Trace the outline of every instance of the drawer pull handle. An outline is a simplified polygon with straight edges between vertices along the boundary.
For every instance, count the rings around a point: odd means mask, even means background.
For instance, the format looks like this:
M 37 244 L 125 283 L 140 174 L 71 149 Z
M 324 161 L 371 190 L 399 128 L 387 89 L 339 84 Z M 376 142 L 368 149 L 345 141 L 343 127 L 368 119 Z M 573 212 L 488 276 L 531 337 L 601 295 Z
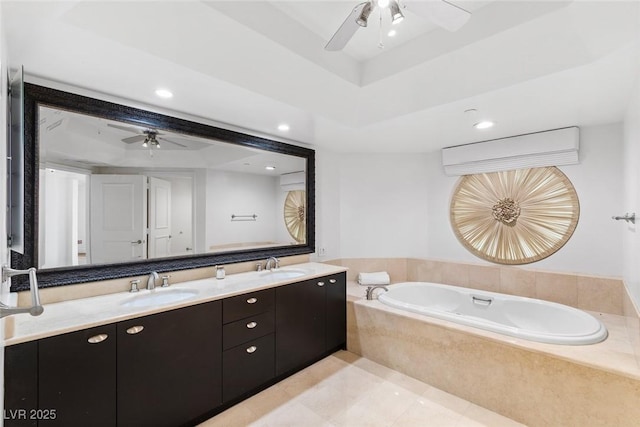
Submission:
M 87 341 L 92 344 L 99 343 L 105 341 L 108 337 L 108 335 L 106 334 L 99 334 L 88 338 L 88 340 Z
M 252 354 L 250 353 L 254 353 L 257 349 L 257 347 L 255 346 L 251 346 L 246 349 L 246 352 Z
M 251 322 L 250 322 L 245 326 L 249 329 L 252 329 L 256 327 L 257 326 L 257 322 L 253 321 Z
M 332 284 L 334 284 L 338 281 L 335 279 L 329 279 L 329 282 Z
M 138 325 L 139 326 L 134 326 L 130 328 L 129 327 L 126 331 L 127 334 L 132 335 L 140 333 L 144 328 L 144 326 Z
M 316 284 L 321 287 L 325 285 L 325 284 L 326 283 L 321 281 Z
M 245 301 L 249 304 L 254 304 L 258 301 L 257 298 L 253 297 L 248 299 Z

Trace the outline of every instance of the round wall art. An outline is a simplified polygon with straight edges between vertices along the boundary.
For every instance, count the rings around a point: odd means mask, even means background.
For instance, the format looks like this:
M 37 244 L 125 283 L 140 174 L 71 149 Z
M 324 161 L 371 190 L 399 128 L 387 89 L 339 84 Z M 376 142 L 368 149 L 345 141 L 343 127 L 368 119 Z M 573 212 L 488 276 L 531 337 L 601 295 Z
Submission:
M 569 240 L 577 225 L 580 211 L 578 196 L 570 180 L 556 167 L 524 169 L 464 176 L 460 178 L 452 197 L 450 209 L 450 220 L 454 231 L 459 241 L 471 252 L 482 259 L 501 264 L 526 264 L 546 258 L 557 251 Z
M 306 236 L 306 194 L 304 190 L 297 190 L 293 191 L 289 191 L 286 197 L 284 205 L 284 218 L 285 224 L 290 235 L 299 243 L 304 243 Z

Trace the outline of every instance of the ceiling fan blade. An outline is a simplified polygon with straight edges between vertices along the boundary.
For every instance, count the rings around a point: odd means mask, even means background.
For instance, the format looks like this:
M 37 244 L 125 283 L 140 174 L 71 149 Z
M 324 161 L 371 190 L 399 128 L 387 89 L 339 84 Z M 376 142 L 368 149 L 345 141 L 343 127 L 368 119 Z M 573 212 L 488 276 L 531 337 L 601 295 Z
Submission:
M 181 147 L 186 148 L 187 146 L 177 142 L 172 141 L 166 138 L 164 138 L 158 137 L 157 139 L 164 142 L 168 142 L 168 143 L 176 145 Z
M 325 47 L 325 50 L 332 51 L 337 51 L 342 50 L 360 27 L 356 21 L 360 15 L 364 6 L 369 2 L 364 2 L 357 5 L 347 17 L 343 23 L 332 37 Z
M 108 123 L 107 122 L 107 126 L 115 128 L 121 130 L 134 133 L 141 133 L 144 132 L 140 129 L 134 127 L 128 126 L 124 126 Z
M 451 32 L 455 32 L 465 25 L 471 16 L 471 13 L 460 7 L 446 0 L 439 0 L 435 1 L 406 1 L 407 8 L 412 12 L 425 18 L 430 20 L 435 24 Z
M 134 136 L 122 139 L 122 142 L 124 142 L 128 144 L 140 142 L 145 140 L 148 137 L 145 135 L 138 135 Z

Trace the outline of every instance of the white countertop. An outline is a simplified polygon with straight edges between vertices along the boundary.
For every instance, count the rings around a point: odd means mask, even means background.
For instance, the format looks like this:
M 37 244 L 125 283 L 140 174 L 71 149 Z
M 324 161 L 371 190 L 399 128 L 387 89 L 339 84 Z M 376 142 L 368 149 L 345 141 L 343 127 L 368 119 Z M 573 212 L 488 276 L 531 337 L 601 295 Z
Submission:
M 16 315 L 5 329 L 4 345 L 7 346 L 112 323 L 216 300 L 263 289 L 271 288 L 346 271 L 344 267 L 312 262 L 287 266 L 275 271 L 304 270 L 305 274 L 299 277 L 279 280 L 269 276 L 268 272 L 251 272 L 228 275 L 223 279 L 210 278 L 173 284 L 166 288 L 157 287 L 153 290 L 142 289 L 136 293 L 122 292 L 101 296 L 72 300 L 45 305 L 43 314 L 35 317 L 25 313 Z M 120 304 L 132 298 L 152 293 L 170 292 L 179 289 L 187 289 L 196 291 L 195 295 L 185 300 L 144 307 L 128 307 Z M 147 284 L 141 283 L 139 287 L 143 288 Z

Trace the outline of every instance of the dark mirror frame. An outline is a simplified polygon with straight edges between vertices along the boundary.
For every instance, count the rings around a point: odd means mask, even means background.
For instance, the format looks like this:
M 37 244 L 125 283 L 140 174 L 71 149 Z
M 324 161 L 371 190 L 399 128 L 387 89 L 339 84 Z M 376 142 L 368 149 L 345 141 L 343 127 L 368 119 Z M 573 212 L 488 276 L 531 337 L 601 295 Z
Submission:
M 24 234 L 25 254 L 11 251 L 11 264 L 13 268 L 24 269 L 38 265 L 38 198 L 39 178 L 38 109 L 40 105 L 127 123 L 177 132 L 253 148 L 306 158 L 306 192 L 307 214 L 306 244 L 224 252 L 212 254 L 201 254 L 122 263 L 54 268 L 37 271 L 39 287 L 48 287 L 143 275 L 152 271 L 165 272 L 264 259 L 272 256 L 279 257 L 314 253 L 315 249 L 315 154 L 314 150 L 161 114 L 32 84 L 25 83 L 24 90 L 24 163 L 24 209 L 25 215 Z M 29 290 L 28 280 L 12 280 L 11 291 Z

